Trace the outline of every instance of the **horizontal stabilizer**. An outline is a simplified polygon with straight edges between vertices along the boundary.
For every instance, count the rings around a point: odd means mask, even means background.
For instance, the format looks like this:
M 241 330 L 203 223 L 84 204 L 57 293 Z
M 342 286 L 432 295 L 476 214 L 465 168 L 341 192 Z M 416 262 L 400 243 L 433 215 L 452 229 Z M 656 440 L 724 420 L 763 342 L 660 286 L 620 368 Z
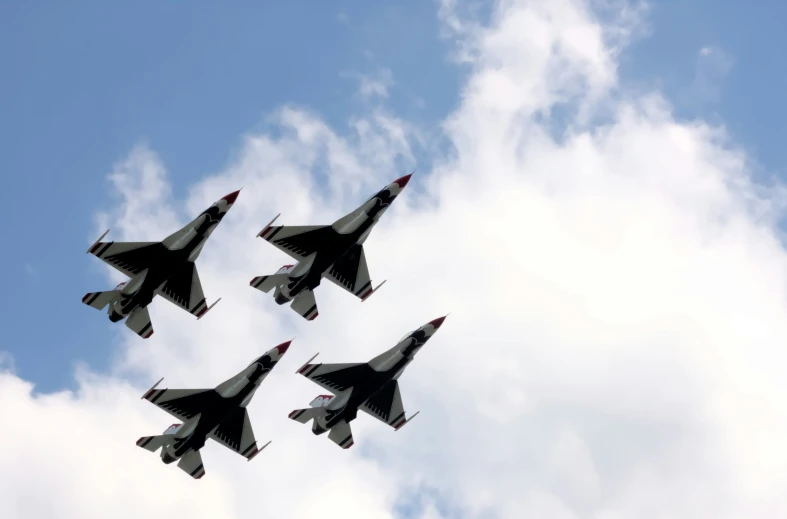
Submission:
M 351 429 L 349 424 L 344 420 L 342 420 L 330 430 L 329 439 L 344 449 L 349 449 L 354 443 Z
M 172 440 L 172 434 L 164 434 L 162 435 L 143 437 L 136 441 L 136 445 L 145 449 L 151 452 L 155 452 L 162 447 Z
M 265 276 L 257 276 L 251 280 L 250 285 L 251 286 L 265 293 L 269 293 L 271 289 L 281 285 L 287 281 L 288 277 L 287 273 L 276 274 Z
M 92 307 L 98 310 L 104 309 L 107 305 L 112 303 L 120 298 L 121 292 L 120 290 L 112 290 L 108 291 L 91 293 L 86 294 L 82 299 L 83 303 Z
M 195 479 L 199 479 L 205 475 L 205 471 L 200 452 L 194 450 L 190 450 L 179 460 L 178 467 Z
M 300 409 L 292 411 L 289 415 L 289 418 L 305 425 L 309 420 L 320 417 L 326 414 L 327 411 L 323 408 L 312 407 L 307 409 Z
M 291 309 L 309 321 L 314 320 L 319 315 L 315 297 L 313 291 L 309 289 L 305 290 L 295 297 L 291 305 Z
M 154 332 L 147 307 L 140 307 L 142 308 L 137 308 L 131 312 L 126 320 L 126 326 L 144 339 L 148 339 Z

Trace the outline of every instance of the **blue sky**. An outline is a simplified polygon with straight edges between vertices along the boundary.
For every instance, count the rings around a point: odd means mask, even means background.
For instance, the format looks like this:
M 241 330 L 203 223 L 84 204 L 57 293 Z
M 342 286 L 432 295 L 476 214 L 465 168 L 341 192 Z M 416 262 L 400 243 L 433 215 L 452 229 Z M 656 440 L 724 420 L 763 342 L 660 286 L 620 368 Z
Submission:
M 455 104 L 463 71 L 448 61 L 449 44 L 439 39 L 435 4 L 414 0 L 386 8 L 354 2 L 265 3 L 245 1 L 228 4 L 194 1 L 186 8 L 179 4 L 142 1 L 127 4 L 99 2 L 5 2 L 0 5 L 0 161 L 9 216 L 1 223 L 6 252 L 0 258 L 7 298 L 1 316 L 5 339 L 0 347 L 13 355 L 18 374 L 45 391 L 71 386 L 74 362 L 85 361 L 98 370 L 112 361 L 112 324 L 102 315 L 85 307 L 79 300 L 85 292 L 109 288 L 98 261 L 84 254 L 93 233 L 95 212 L 112 204 L 105 175 L 138 142 L 145 139 L 164 159 L 178 197 L 196 180 L 223 167 L 242 134 L 258 125 L 267 113 L 286 102 L 308 106 L 340 129 L 348 115 L 364 109 L 357 82 L 345 73 L 376 74 L 382 67 L 392 70 L 394 81 L 388 105 L 397 116 L 424 124 L 437 123 Z M 781 96 L 787 81 L 787 67 L 772 56 L 787 43 L 779 23 L 787 12 L 783 3 L 761 1 L 754 7 L 731 1 L 684 0 L 655 3 L 648 18 L 652 34 L 629 47 L 619 69 L 626 85 L 659 86 L 675 104 L 679 115 L 725 122 L 735 138 L 768 170 L 782 172 L 787 153 L 781 143 L 786 116 Z M 701 61 L 700 48 L 713 48 L 732 68 Z
M 701 0 L 663 0 L 652 4 L 648 19 L 653 35 L 635 43 L 623 57 L 620 73 L 625 80 L 659 86 L 675 105 L 676 113 L 687 118 L 702 117 L 714 122 L 723 122 L 736 140 L 746 148 L 760 164 L 774 173 L 783 172 L 787 157 L 782 137 L 787 130 L 783 97 L 787 87 L 787 65 L 776 56 L 787 40 L 782 28 L 787 5 L 774 0 L 763 0 L 753 3 Z M 692 89 L 698 70 L 698 52 L 705 47 L 716 47 L 731 58 L 732 66 L 727 75 L 715 73 L 713 64 L 700 63 L 701 72 L 717 78 L 720 98 L 714 100 L 695 95 Z

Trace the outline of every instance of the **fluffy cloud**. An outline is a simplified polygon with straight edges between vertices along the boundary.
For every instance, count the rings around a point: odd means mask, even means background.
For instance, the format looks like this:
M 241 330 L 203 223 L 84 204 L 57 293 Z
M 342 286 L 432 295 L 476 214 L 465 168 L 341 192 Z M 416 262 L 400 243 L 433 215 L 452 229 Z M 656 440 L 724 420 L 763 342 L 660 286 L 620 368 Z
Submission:
M 252 276 L 274 272 L 288 258 L 253 235 L 279 211 L 281 224 L 329 223 L 402 172 L 423 132 L 382 111 L 353 120 L 354 134 L 340 134 L 307 111 L 285 107 L 272 117 L 277 133 L 245 135 L 242 150 L 226 169 L 194 185 L 184 203 L 170 199 L 165 169 L 150 149 L 139 146 L 111 175 L 122 204 L 104 216 L 117 240 L 162 237 L 227 192 L 246 186 L 198 261 L 205 292 L 223 301 L 200 322 L 173 306 L 156 301 L 151 312 L 157 335 L 145 342 L 120 329 L 121 358 L 111 375 L 78 372 L 79 392 L 40 395 L 10 372 L 0 376 L 0 406 L 21 418 L 5 424 L 0 452 L 0 514 L 4 517 L 161 517 L 175 513 L 199 517 L 237 517 L 261 513 L 274 517 L 695 518 L 777 517 L 787 506 L 787 382 L 781 373 L 787 360 L 784 287 L 787 258 L 776 227 L 784 207 L 783 189 L 753 184 L 744 153 L 726 138 L 723 128 L 677 121 L 658 92 L 636 97 L 619 93 L 616 66 L 621 40 L 642 22 L 630 14 L 610 21 L 579 0 L 501 2 L 483 25 L 444 2 L 440 17 L 470 70 L 460 103 L 442 126 L 454 149 L 434 158 L 434 171 L 418 173 L 369 239 L 367 253 L 373 280 L 391 280 L 364 305 L 329 283 L 317 290 L 320 317 L 310 324 L 247 285 Z M 149 383 L 164 375 L 167 387 L 211 387 L 238 371 L 257 354 L 297 334 L 293 347 L 249 407 L 256 436 L 274 442 L 250 464 L 216 444 L 204 448 L 207 476 L 196 483 L 132 443 L 137 437 L 163 431 L 171 418 L 138 398 Z M 423 411 L 416 421 L 397 433 L 365 415 L 353 423 L 356 445 L 346 452 L 285 417 L 321 391 L 292 371 L 318 350 L 324 363 L 366 360 L 392 345 L 403 333 L 450 311 L 450 317 L 401 379 L 405 409 Z
M 700 49 L 697 58 L 695 76 L 686 94 L 694 104 L 701 106 L 707 104 L 713 104 L 721 101 L 721 84 L 733 67 L 734 61 L 732 57 L 719 47 L 707 46 Z
M 355 72 L 345 72 L 340 75 L 345 78 L 356 79 L 359 83 L 358 93 L 365 98 L 370 98 L 379 97 L 384 99 L 388 97 L 390 88 L 394 85 L 393 76 L 391 70 L 386 68 L 382 68 L 375 75 L 363 74 Z

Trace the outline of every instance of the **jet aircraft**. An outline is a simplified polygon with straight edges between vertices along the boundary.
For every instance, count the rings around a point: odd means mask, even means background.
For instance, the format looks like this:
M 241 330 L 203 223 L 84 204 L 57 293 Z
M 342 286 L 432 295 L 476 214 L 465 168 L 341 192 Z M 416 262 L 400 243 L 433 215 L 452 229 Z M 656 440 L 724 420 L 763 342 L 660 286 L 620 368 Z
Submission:
M 439 329 L 446 317 L 440 317 L 405 335 L 397 345 L 366 363 L 311 364 L 317 354 L 297 371 L 331 393 L 330 395 L 320 395 L 310 403 L 311 408 L 294 410 L 288 417 L 303 424 L 313 419 L 312 432 L 318 436 L 330 430 L 328 438 L 344 449 L 350 448 L 354 443 L 350 422 L 356 418 L 358 408 L 398 430 L 415 417 L 418 412 L 406 419 L 399 388 L 398 379 L 420 349 Z
M 143 437 L 136 442 L 138 446 L 152 452 L 161 448 L 161 459 L 167 465 L 179 459 L 178 467 L 197 480 L 206 474 L 200 452 L 208 437 L 216 441 L 250 460 L 271 442 L 258 449 L 246 407 L 262 382 L 288 349 L 291 340 L 277 346 L 255 360 L 243 371 L 212 389 L 155 389 L 163 378 L 144 394 L 144 398 L 183 422 L 169 427 L 162 435 Z
M 285 265 L 273 275 L 254 277 L 249 285 L 266 293 L 274 289 L 274 299 L 280 305 L 291 302 L 291 308 L 309 321 L 318 317 L 318 309 L 313 291 L 324 277 L 364 301 L 386 281 L 373 289 L 367 265 L 363 244 L 380 218 L 407 184 L 412 173 L 394 181 L 368 199 L 363 205 L 329 225 L 305 226 L 273 226 L 280 213 L 257 235 L 286 253 L 298 262 L 294 265 Z
M 107 306 L 110 321 L 116 322 L 126 318 L 126 326 L 146 340 L 154 333 L 147 306 L 157 294 L 201 319 L 219 300 L 207 306 L 195 262 L 208 238 L 235 202 L 240 189 L 223 197 L 184 227 L 160 242 L 101 242 L 108 230 L 87 250 L 131 279 L 116 286 L 114 290 L 86 294 L 82 299 L 83 303 L 100 310 Z

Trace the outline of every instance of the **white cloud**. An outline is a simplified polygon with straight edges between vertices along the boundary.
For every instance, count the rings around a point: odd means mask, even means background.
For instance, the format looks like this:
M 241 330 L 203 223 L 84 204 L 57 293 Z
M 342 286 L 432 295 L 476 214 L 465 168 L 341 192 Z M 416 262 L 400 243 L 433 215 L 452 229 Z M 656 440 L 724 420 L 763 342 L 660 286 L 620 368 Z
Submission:
M 15 361 L 14 357 L 10 353 L 6 351 L 0 350 L 0 371 L 4 372 L 13 373 L 15 372 Z
M 376 73 L 372 74 L 353 72 L 346 72 L 340 73 L 341 77 L 354 79 L 358 81 L 358 91 L 361 96 L 367 99 L 379 98 L 384 99 L 388 98 L 390 88 L 395 84 L 391 70 L 386 68 L 380 68 Z
M 734 64 L 733 57 L 717 46 L 706 46 L 701 48 L 698 54 L 694 78 L 689 88 L 688 94 L 696 105 L 714 104 L 720 102 L 722 94 L 721 88 L 724 80 L 731 70 Z
M 246 135 L 241 153 L 224 171 L 193 186 L 183 208 L 171 200 L 165 170 L 151 149 L 136 148 L 111 176 L 122 205 L 105 218 L 123 239 L 152 239 L 164 235 L 222 195 L 245 185 L 236 204 L 203 252 L 199 264 L 206 295 L 224 300 L 200 322 L 169 304 L 153 303 L 154 338 L 143 342 L 122 329 L 123 357 L 112 377 L 79 372 L 79 392 L 38 395 L 11 373 L 0 376 L 0 406 L 13 416 L 0 445 L 0 517 L 156 517 L 170 515 L 239 517 L 260 513 L 274 517 L 392 517 L 405 500 L 409 517 L 680 518 L 778 517 L 787 506 L 787 409 L 785 287 L 787 259 L 775 226 L 784 209 L 783 190 L 752 185 L 745 155 L 717 127 L 677 122 L 658 92 L 641 97 L 618 95 L 616 35 L 621 24 L 603 25 L 583 1 L 502 1 L 486 26 L 473 23 L 444 4 L 443 15 L 471 69 L 460 103 L 443 126 L 455 149 L 450 155 L 435 157 L 435 171 L 418 173 L 369 240 L 367 253 L 373 278 L 390 282 L 364 305 L 327 283 L 317 291 L 321 317 L 309 324 L 247 285 L 253 276 L 272 272 L 288 259 L 254 235 L 277 212 L 287 226 L 331 221 L 403 171 L 392 164 L 412 161 L 410 145 L 419 133 L 397 118 L 377 115 L 356 118 L 351 135 L 342 135 L 308 112 L 288 107 L 274 114 L 282 136 Z M 258 439 L 275 441 L 250 464 L 215 444 L 204 448 L 207 476 L 197 483 L 131 443 L 138 437 L 165 429 L 171 418 L 138 398 L 150 382 L 165 374 L 169 387 L 210 387 L 233 374 L 257 354 L 297 334 L 293 347 L 249 407 Z M 364 415 L 353 423 L 356 446 L 346 452 L 285 417 L 290 410 L 305 405 L 321 390 L 291 372 L 318 350 L 324 363 L 371 359 L 407 331 L 449 311 L 451 315 L 401 380 L 406 409 L 423 413 L 398 433 Z M 559 104 L 582 108 L 556 141 L 548 115 Z M 611 116 L 605 126 L 587 126 L 601 108 Z M 140 380 L 133 388 L 121 376 Z M 97 327 L 107 318 L 95 313 Z

